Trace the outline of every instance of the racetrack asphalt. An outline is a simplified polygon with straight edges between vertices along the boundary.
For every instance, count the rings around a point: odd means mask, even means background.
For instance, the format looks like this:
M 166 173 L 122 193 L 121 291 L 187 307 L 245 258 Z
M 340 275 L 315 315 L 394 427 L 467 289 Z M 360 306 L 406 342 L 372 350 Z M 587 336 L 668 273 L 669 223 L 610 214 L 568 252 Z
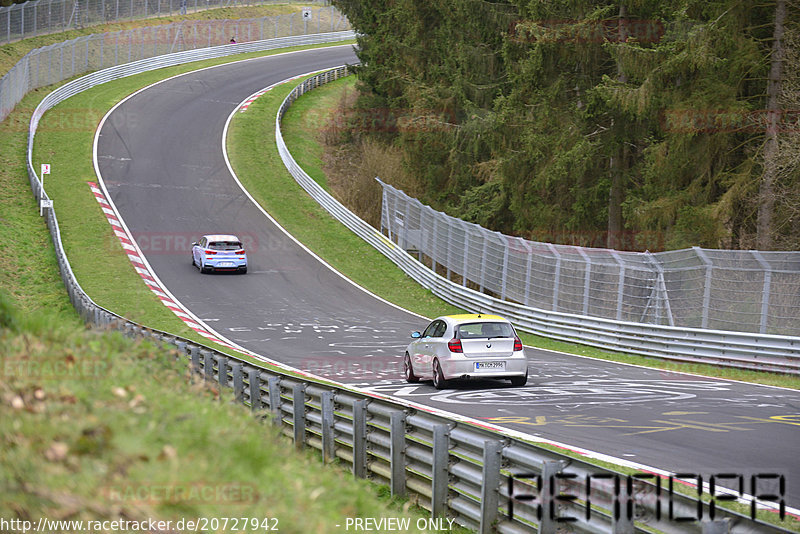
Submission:
M 528 348 L 530 378 L 526 387 L 512 388 L 503 383 L 468 383 L 438 392 L 429 383 L 405 384 L 401 372 L 402 355 L 410 331 L 423 329 L 428 321 L 376 299 L 325 266 L 291 240 L 253 205 L 229 173 L 223 157 L 221 136 L 226 119 L 243 99 L 266 86 L 303 73 L 356 61 L 352 48 L 338 46 L 233 63 L 184 75 L 151 87 L 124 102 L 107 119 L 100 134 L 97 152 L 98 168 L 115 205 L 138 242 L 182 243 L 165 249 L 141 246 L 148 261 L 173 295 L 217 332 L 254 352 L 328 378 L 490 422 L 522 432 L 674 472 L 702 474 L 706 479 L 713 474 L 784 474 L 787 506 L 800 506 L 800 464 L 796 459 L 800 436 L 800 392 L 637 367 Z M 191 264 L 188 243 L 206 233 L 238 233 L 248 245 L 250 272 L 246 275 L 202 275 Z M 756 492 L 763 494 L 774 488 L 766 479 Z M 745 493 L 751 493 L 750 478 L 745 478 Z

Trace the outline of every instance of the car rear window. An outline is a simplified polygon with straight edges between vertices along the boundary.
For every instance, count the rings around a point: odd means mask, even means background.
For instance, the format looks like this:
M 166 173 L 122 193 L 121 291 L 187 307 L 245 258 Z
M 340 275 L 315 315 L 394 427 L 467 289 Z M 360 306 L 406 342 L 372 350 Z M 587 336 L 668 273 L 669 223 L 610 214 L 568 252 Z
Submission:
M 506 323 L 488 322 L 464 323 L 458 327 L 458 337 L 462 339 L 481 338 L 509 337 L 514 337 L 513 329 L 510 324 Z
M 242 244 L 240 242 L 232 241 L 218 241 L 216 242 L 211 242 L 208 248 L 215 250 L 238 250 L 242 248 Z

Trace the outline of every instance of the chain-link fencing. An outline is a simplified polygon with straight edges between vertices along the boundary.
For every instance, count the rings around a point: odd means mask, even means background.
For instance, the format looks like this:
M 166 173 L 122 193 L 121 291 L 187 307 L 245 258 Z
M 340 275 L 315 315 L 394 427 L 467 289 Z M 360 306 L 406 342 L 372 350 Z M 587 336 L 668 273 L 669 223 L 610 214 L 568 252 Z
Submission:
M 86 36 L 36 49 L 25 55 L 0 81 L 0 120 L 4 120 L 25 94 L 34 89 L 60 82 L 82 73 L 169 53 L 221 45 L 239 47 L 248 42 L 274 38 L 350 30 L 346 17 L 332 7 L 313 8 L 305 14 L 301 13 L 246 19 L 189 21 Z
M 656 253 L 640 253 L 535 242 L 498 233 L 436 211 L 382 181 L 383 193 L 381 231 L 405 250 L 414 251 L 450 280 L 522 305 L 543 310 L 623 321 L 683 327 L 800 336 L 800 252 L 769 252 L 702 249 L 698 248 Z
M 0 8 L 0 44 L 6 43 L 47 33 L 53 33 L 100 24 L 111 23 L 128 20 L 187 14 L 214 8 L 269 5 L 287 2 L 278 0 L 36 0 Z M 330 5 L 328 0 L 305 0 L 306 4 Z

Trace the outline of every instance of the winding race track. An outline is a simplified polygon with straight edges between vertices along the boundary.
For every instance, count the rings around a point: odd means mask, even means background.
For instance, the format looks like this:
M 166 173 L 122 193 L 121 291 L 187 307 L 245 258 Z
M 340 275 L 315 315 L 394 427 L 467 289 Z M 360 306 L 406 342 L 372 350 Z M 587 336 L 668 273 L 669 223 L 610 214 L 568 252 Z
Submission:
M 108 117 L 100 133 L 97 151 L 98 168 L 115 205 L 163 283 L 176 298 L 213 329 L 247 349 L 304 370 L 367 389 L 492 422 L 517 431 L 679 473 L 716 474 L 778 474 L 786 476 L 786 505 L 800 506 L 800 462 L 796 461 L 800 438 L 800 392 L 653 370 L 528 348 L 530 379 L 525 388 L 511 388 L 505 383 L 459 385 L 437 392 L 429 383 L 407 384 L 401 378 L 401 358 L 410 331 L 424 328 L 426 320 L 385 303 L 353 285 L 313 257 L 275 226 L 244 194 L 227 169 L 221 147 L 225 120 L 243 99 L 262 88 L 299 74 L 356 61 L 352 48 L 340 46 L 250 60 L 195 72 L 160 83 L 127 100 Z M 248 244 L 250 271 L 247 275 L 202 275 L 190 264 L 189 243 L 204 233 L 236 233 Z M 777 491 L 766 480 L 756 492 Z M 749 478 L 745 478 L 745 493 L 753 493 Z M 174 244 L 158 248 L 147 243 Z

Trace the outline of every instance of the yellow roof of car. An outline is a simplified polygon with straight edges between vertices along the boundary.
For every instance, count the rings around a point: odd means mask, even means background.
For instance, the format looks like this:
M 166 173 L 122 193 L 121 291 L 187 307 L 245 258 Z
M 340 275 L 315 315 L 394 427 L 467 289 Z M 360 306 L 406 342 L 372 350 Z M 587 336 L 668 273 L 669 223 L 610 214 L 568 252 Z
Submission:
M 445 316 L 458 321 L 487 319 L 492 320 L 499 320 L 506 321 L 506 319 L 502 317 L 497 315 L 485 314 L 458 314 L 452 315 Z

